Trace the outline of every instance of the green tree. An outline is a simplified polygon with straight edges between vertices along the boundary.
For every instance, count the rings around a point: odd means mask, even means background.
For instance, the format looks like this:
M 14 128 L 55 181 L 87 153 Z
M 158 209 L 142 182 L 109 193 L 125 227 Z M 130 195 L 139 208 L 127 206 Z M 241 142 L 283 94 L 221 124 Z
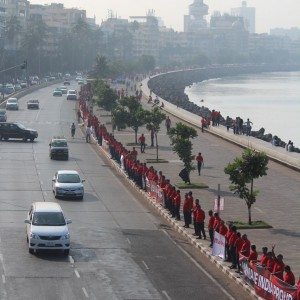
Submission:
M 230 190 L 234 191 L 240 198 L 245 200 L 248 210 L 248 222 L 250 226 L 252 224 L 251 207 L 256 202 L 256 198 L 260 190 L 254 190 L 254 179 L 267 175 L 268 165 L 269 160 L 266 154 L 262 152 L 257 152 L 251 149 L 247 149 L 243 152 L 242 157 L 236 157 L 233 163 L 230 163 L 225 167 L 224 172 L 229 175 L 229 178 L 232 183 L 230 186 Z
M 123 106 L 119 105 L 114 109 L 113 108 L 112 114 L 113 124 L 116 126 L 118 130 L 123 129 L 125 129 L 127 124 L 128 117 L 128 113 Z
M 171 128 L 168 134 L 170 138 L 171 142 L 171 144 L 173 147 L 173 151 L 178 155 L 180 159 L 184 164 L 185 168 L 190 172 L 194 169 L 193 163 L 192 147 L 192 143 L 190 139 L 197 137 L 197 131 L 193 128 L 186 125 L 180 122 L 178 123 L 177 123 L 175 127 Z
M 166 119 L 166 115 L 162 112 L 160 108 L 156 107 L 155 107 L 146 118 L 146 126 L 147 130 L 151 131 L 152 130 L 154 131 L 156 144 L 156 156 L 157 162 L 159 158 L 158 153 L 159 148 L 158 141 L 158 133 L 160 130 L 160 126 L 162 122 L 162 121 Z

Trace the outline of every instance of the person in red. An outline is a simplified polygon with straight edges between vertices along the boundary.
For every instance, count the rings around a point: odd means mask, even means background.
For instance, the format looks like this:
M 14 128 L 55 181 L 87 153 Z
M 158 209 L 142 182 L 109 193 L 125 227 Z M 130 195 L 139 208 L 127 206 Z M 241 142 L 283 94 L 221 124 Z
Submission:
M 205 216 L 205 212 L 202 209 L 200 205 L 199 206 L 196 213 L 196 223 L 198 235 L 197 239 L 202 239 L 202 234 L 203 236 L 203 238 L 206 239 L 206 235 L 204 227 Z
M 266 266 L 269 271 L 270 272 L 272 273 L 275 263 L 275 258 L 273 253 L 272 252 L 268 252 L 267 257 L 268 255 L 268 259 L 267 266 Z
M 174 198 L 174 204 L 175 216 L 176 220 L 180 220 L 180 211 L 181 199 L 180 190 L 177 190 L 176 195 Z
M 283 256 L 284 255 L 280 254 L 274 259 L 274 265 L 272 273 L 274 275 L 280 279 L 283 280 L 283 275 L 285 264 L 284 266 L 283 260 Z
M 189 225 L 193 224 L 192 223 L 192 212 L 194 204 L 193 194 L 192 191 L 189 191 L 188 195 L 189 209 L 190 207 L 189 218 Z
M 229 240 L 232 234 L 233 234 L 233 229 L 232 231 L 233 225 L 231 224 L 229 224 L 229 227 L 227 232 L 225 236 L 226 243 L 225 247 L 226 255 L 226 259 L 225 261 L 231 262 L 232 260 L 230 250 Z
M 219 232 L 219 228 L 221 220 L 220 216 L 219 218 L 219 213 L 215 212 L 217 213 L 214 213 L 214 219 L 215 219 L 213 227 L 215 231 Z
M 175 217 L 175 198 L 177 194 L 177 192 L 175 186 L 172 186 L 172 189 L 170 193 L 170 211 L 172 215 L 172 217 Z
M 206 125 L 206 121 L 204 117 L 202 117 L 201 122 L 201 131 L 204 132 L 204 129 Z
M 200 204 L 199 206 L 199 199 L 196 199 L 195 202 L 195 206 L 194 204 L 192 212 L 193 216 L 194 231 L 195 231 L 193 235 L 196 236 L 198 236 L 198 230 L 196 222 L 196 218 L 197 212 L 199 208 Z
M 220 234 L 224 236 L 226 236 L 226 235 L 228 231 L 228 229 L 226 225 L 225 224 L 224 220 L 222 220 L 221 219 L 220 224 L 218 228 L 219 232 L 218 230 L 219 234 Z
M 256 250 L 256 245 L 251 245 L 250 256 L 249 254 L 248 261 L 251 262 L 256 262 L 258 257 L 258 254 Z
M 233 256 L 232 259 L 232 266 L 231 264 L 230 269 L 236 269 L 238 266 L 238 269 L 240 269 L 239 262 L 239 254 L 241 250 L 243 243 L 243 241 L 240 232 L 237 232 L 237 238 L 234 244 L 235 249 L 236 251 Z
M 132 159 L 135 161 L 137 158 L 137 154 L 138 154 L 134 146 L 133 149 L 131 152 Z
M 203 157 L 201 153 L 199 152 L 196 158 L 197 164 L 198 174 L 200 177 L 201 173 L 201 169 L 203 164 Z
M 228 260 L 234 263 L 234 259 L 236 254 L 236 250 L 235 243 L 238 237 L 237 233 L 237 229 L 236 226 L 232 226 L 231 228 L 231 232 L 232 231 L 228 240 L 228 245 L 229 249 L 228 254 Z
M 211 210 L 209 210 L 208 215 L 209 215 L 208 228 L 210 240 L 211 241 L 210 246 L 211 247 L 213 246 L 214 234 L 214 227 L 213 227 L 215 220 L 215 216 L 214 218 L 213 211 Z
M 261 265 L 264 267 L 266 267 L 268 262 L 268 249 L 267 247 L 263 247 L 262 250 L 262 255 L 259 260 Z
M 295 277 L 289 265 L 286 265 L 284 268 L 285 274 L 284 272 L 283 281 L 285 282 L 292 286 L 296 285 L 295 284 Z
M 186 193 L 185 196 L 183 207 L 184 223 L 186 224 L 182 227 L 189 228 L 190 220 L 190 212 L 191 212 L 190 208 L 190 204 L 189 200 L 188 193 Z
M 140 148 L 142 154 L 143 153 L 145 152 L 145 137 L 143 133 L 139 138 L 138 140 L 140 144 Z

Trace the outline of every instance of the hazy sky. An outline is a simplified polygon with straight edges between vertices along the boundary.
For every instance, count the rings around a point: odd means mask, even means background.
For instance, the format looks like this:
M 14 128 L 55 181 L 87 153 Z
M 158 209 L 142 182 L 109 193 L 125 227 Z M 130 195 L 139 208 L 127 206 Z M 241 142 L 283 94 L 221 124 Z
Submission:
M 164 21 L 166 26 L 179 30 L 183 30 L 183 15 L 188 12 L 188 6 L 194 0 L 63 0 L 59 1 L 55 0 L 29 0 L 34 4 L 38 3 L 45 4 L 55 2 L 64 3 L 65 7 L 78 7 L 86 10 L 89 17 L 96 15 L 97 23 L 100 24 L 102 19 L 107 19 L 108 9 L 111 9 L 121 17 L 126 18 L 133 15 L 144 15 L 148 9 L 155 9 L 156 15 L 161 17 Z M 300 27 L 300 0 L 248 0 L 248 6 L 252 6 L 256 7 L 257 27 L 257 32 L 269 32 L 269 28 L 280 27 L 288 28 L 293 27 Z M 210 13 L 216 10 L 223 12 L 229 12 L 231 7 L 237 7 L 241 5 L 241 0 L 204 0 L 204 2 L 210 6 Z

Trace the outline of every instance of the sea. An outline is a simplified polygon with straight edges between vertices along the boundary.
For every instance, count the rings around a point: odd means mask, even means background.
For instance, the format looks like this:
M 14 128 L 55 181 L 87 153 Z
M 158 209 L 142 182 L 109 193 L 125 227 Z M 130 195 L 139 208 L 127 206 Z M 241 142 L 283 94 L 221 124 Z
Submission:
M 285 141 L 291 140 L 296 147 L 300 147 L 300 72 L 277 72 L 275 73 L 267 73 L 244 75 L 212 79 L 194 84 L 192 86 L 186 87 L 185 92 L 191 101 L 200 106 L 203 106 L 220 111 L 223 117 L 229 116 L 233 118 L 238 116 L 242 117 L 245 122 L 248 117 L 253 124 L 253 130 L 258 130 L 263 127 L 266 133 L 271 133 L 278 136 Z

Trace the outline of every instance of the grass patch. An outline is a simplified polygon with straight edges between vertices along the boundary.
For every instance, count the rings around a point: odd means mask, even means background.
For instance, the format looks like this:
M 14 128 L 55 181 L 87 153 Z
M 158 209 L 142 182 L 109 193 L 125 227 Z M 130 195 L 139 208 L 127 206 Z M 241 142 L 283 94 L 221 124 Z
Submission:
M 180 189 L 203 189 L 208 188 L 210 187 L 203 183 L 191 183 L 191 184 L 180 182 L 182 183 L 176 183 L 175 186 Z
M 139 143 L 131 142 L 130 143 L 126 143 L 127 146 L 140 146 L 140 144 Z
M 164 159 L 157 159 L 159 160 L 155 159 L 146 159 L 146 162 L 149 163 L 168 163 L 170 162 Z
M 250 225 L 246 222 L 238 221 L 233 221 L 232 224 L 238 228 L 236 229 L 266 229 L 273 228 L 272 226 L 263 221 L 252 221 L 252 225 Z

